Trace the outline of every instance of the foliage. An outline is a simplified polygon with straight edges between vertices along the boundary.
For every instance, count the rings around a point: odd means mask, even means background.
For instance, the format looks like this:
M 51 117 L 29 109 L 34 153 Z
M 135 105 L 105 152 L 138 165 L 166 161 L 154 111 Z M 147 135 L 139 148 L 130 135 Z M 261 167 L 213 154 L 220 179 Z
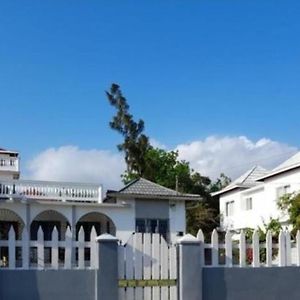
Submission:
M 278 219 L 270 218 L 268 223 L 264 222 L 263 223 L 263 227 L 258 227 L 257 229 L 259 237 L 259 242 L 262 243 L 266 242 L 266 236 L 268 231 L 271 231 L 272 235 L 272 241 L 276 243 L 278 242 L 278 238 L 280 231 L 282 228 L 282 226 Z M 254 230 L 255 229 L 249 228 L 247 228 L 244 230 L 247 242 L 247 243 L 251 243 Z M 266 250 L 267 249 L 264 248 L 260 249 L 260 261 L 265 262 L 266 260 Z M 248 264 L 252 263 L 252 249 L 247 249 L 246 258 Z M 278 252 L 278 249 L 273 249 L 272 255 L 274 259 L 274 256 L 275 258 Z
M 292 231 L 292 235 L 295 235 L 297 230 L 300 230 L 300 194 L 294 193 L 290 193 L 282 196 L 277 203 L 279 208 L 283 211 L 288 213 L 289 217 L 289 222 L 292 226 L 293 227 Z
M 118 149 L 124 153 L 127 169 L 122 177 L 125 184 L 136 178 L 142 177 L 166 187 L 185 193 L 199 194 L 203 199 L 201 203 L 191 201 L 186 203 L 187 209 L 187 231 L 195 235 L 200 227 L 205 234 L 210 233 L 219 224 L 218 207 L 218 200 L 211 197 L 210 193 L 217 191 L 229 184 L 231 180 L 226 175 L 222 174 L 215 182 L 211 182 L 210 178 L 203 176 L 192 169 L 187 161 L 179 160 L 177 151 L 168 151 L 161 149 L 152 147 L 149 142 L 149 137 L 144 134 L 144 121 L 140 120 L 136 122 L 133 117 L 129 112 L 129 106 L 126 99 L 122 94 L 120 87 L 116 84 L 112 84 L 109 92 L 106 92 L 109 102 L 117 111 L 110 124 L 111 128 L 121 134 L 123 138 L 123 142 L 118 145 Z
M 118 132 L 122 135 L 124 139 L 123 143 L 122 143 L 117 146 L 120 151 L 124 152 L 125 156 L 125 160 L 127 165 L 127 172 L 130 174 L 135 174 L 138 176 L 143 176 L 143 171 L 145 167 L 145 155 L 147 151 L 150 147 L 149 140 L 147 136 L 143 134 L 144 128 L 144 120 L 134 121 L 133 116 L 129 112 L 129 106 L 126 99 L 122 94 L 120 87 L 116 84 L 112 84 L 109 92 L 106 92 L 107 97 L 111 105 L 116 108 L 117 112 L 110 123 L 110 127 L 114 130 Z
M 227 176 L 223 173 L 221 173 L 219 178 L 215 179 L 217 180 L 211 184 L 210 191 L 212 192 L 216 192 L 221 190 L 231 183 L 232 179 Z

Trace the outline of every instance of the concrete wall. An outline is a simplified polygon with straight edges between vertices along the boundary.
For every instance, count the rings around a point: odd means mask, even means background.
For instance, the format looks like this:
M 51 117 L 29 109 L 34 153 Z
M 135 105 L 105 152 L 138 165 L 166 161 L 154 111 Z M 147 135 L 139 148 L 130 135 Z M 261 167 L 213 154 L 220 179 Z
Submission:
M 46 271 L 28 270 L 23 270 L 13 271 L 5 270 L 0 272 L 0 299 L 7 300 L 54 300 L 95 300 L 95 270 L 50 270 Z
M 169 201 L 167 200 L 148 200 L 145 199 L 141 200 L 136 200 L 135 203 L 135 210 L 136 218 L 151 219 L 169 219 Z
M 296 267 L 285 267 L 281 268 L 215 268 L 203 268 L 203 300 L 257 300 L 296 300 L 300 299 L 300 268 Z

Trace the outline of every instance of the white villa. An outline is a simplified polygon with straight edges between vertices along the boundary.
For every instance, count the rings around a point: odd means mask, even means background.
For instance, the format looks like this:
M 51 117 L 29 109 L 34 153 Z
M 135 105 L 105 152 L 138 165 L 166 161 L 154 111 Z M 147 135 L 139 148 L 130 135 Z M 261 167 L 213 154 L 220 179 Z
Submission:
M 288 217 L 285 213 L 278 209 L 277 204 L 278 199 L 285 194 L 292 193 L 300 191 L 300 152 L 299 152 L 272 170 L 268 171 L 259 166 L 255 166 L 222 190 L 213 194 L 213 196 L 218 196 L 221 216 L 221 230 L 233 230 L 238 231 L 245 228 L 256 228 L 263 225 L 263 222 L 267 222 L 272 218 L 278 218 L 283 225 L 287 225 Z
M 182 235 L 185 231 L 186 226 L 185 213 L 185 200 L 200 200 L 199 195 L 182 194 L 141 178 L 132 182 L 119 191 L 109 191 L 104 197 L 102 185 L 79 183 L 26 180 L 20 179 L 19 152 L 0 149 L 0 240 L 7 239 L 10 226 L 14 227 L 18 239 L 24 228 L 28 230 L 31 240 L 36 240 L 39 226 L 43 229 L 45 240 L 50 240 L 52 231 L 55 225 L 58 229 L 59 239 L 63 239 L 68 225 L 71 229 L 72 239 L 76 239 L 80 227 L 82 226 L 85 232 L 85 239 L 89 239 L 92 226 L 96 229 L 98 235 L 106 232 L 115 235 L 124 243 L 129 239 L 133 232 L 152 232 L 160 233 L 171 243 L 175 241 L 177 235 Z

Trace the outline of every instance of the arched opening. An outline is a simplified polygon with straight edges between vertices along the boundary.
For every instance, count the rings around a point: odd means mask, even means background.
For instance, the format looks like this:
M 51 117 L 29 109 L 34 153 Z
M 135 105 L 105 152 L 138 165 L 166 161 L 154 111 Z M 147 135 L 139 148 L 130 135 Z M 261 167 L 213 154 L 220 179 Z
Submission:
M 78 233 L 81 227 L 83 227 L 85 235 L 85 241 L 89 241 L 90 239 L 90 235 L 93 227 L 95 227 L 96 232 L 98 236 L 104 233 L 108 233 L 112 235 L 116 235 L 116 229 L 115 225 L 111 219 L 107 216 L 104 214 L 97 212 L 91 212 L 81 217 L 78 221 L 76 225 L 76 238 L 78 238 Z
M 30 229 L 30 234 L 31 240 L 37 240 L 37 236 L 38 230 L 41 227 L 43 231 L 44 235 L 44 240 L 51 240 L 54 227 L 56 227 L 58 231 L 58 236 L 59 240 L 64 240 L 65 238 L 65 233 L 68 226 L 70 226 L 70 225 L 66 217 L 60 213 L 54 210 L 48 210 L 42 212 L 35 217 L 31 224 Z
M 9 238 L 9 232 L 12 226 L 14 228 L 15 234 L 16 239 L 21 239 L 23 230 L 25 225 L 23 220 L 22 219 L 18 214 L 11 210 L 7 209 L 0 209 L 0 240 L 8 240 Z M 9 254 L 9 250 L 7 246 L 1 247 L 0 245 L 0 268 L 3 267 L 7 267 L 8 265 Z M 19 258 L 20 260 L 21 254 L 20 248 L 17 248 L 16 253 L 16 258 L 18 262 Z
M 13 226 L 16 235 L 16 239 L 20 239 L 22 235 L 22 232 L 24 228 L 24 223 L 22 219 L 18 214 L 11 210 L 7 209 L 0 209 L 0 240 L 8 240 L 8 236 L 11 226 Z

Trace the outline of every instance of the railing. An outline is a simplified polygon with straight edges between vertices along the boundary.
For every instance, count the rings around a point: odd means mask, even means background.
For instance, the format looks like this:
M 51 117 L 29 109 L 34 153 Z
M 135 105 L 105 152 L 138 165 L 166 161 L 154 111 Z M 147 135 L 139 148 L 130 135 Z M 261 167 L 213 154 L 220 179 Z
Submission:
M 0 158 L 0 170 L 3 171 L 11 171 L 18 172 L 19 170 L 19 160 L 16 158 L 12 158 L 8 159 L 4 158 Z
M 73 242 L 70 228 L 68 227 L 66 231 L 64 240 L 59 240 L 59 235 L 58 230 L 54 227 L 50 241 L 44 241 L 44 234 L 41 227 L 39 229 L 37 233 L 37 240 L 30 240 L 28 232 L 24 229 L 23 231 L 21 240 L 16 240 L 16 234 L 13 227 L 11 227 L 8 234 L 8 240 L 0 240 L 0 269 L 58 269 L 62 268 L 67 269 L 98 269 L 99 264 L 98 259 L 98 245 L 96 241 L 97 234 L 95 228 L 93 227 L 90 234 L 90 242 L 86 242 L 84 239 L 85 234 L 83 228 L 81 227 L 78 234 L 78 240 L 74 241 Z M 75 253 L 72 255 L 73 250 Z
M 58 182 L 44 181 L 22 180 L 13 180 L 9 181 L 0 181 L 0 198 L 8 198 L 33 199 L 55 201 L 68 201 L 91 202 L 102 202 L 102 197 L 101 186 L 90 184 L 70 183 Z
M 203 267 L 273 267 L 296 266 L 300 266 L 300 232 L 298 231 L 294 242 L 291 239 L 290 231 L 280 231 L 279 235 L 275 238 L 275 243 L 272 239 L 273 237 L 271 231 L 267 231 L 264 243 L 259 241 L 259 235 L 258 231 L 254 231 L 250 241 L 246 240 L 245 234 L 242 230 L 237 239 L 233 239 L 233 235 L 230 231 L 225 234 L 225 239 L 223 243 L 219 243 L 219 234 L 215 229 L 212 233 L 210 243 L 205 243 L 203 232 L 199 229 L 197 237 L 201 242 L 201 263 Z

